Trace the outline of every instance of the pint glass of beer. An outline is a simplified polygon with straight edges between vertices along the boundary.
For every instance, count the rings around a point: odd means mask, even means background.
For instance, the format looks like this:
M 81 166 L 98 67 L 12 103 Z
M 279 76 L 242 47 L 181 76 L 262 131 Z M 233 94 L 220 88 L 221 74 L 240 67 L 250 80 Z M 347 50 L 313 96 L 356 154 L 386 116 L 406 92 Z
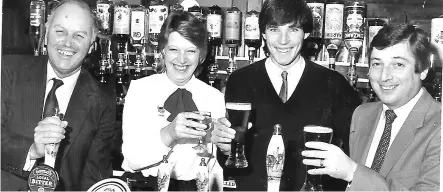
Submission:
M 248 130 L 248 125 L 251 108 L 251 103 L 239 103 L 227 102 L 226 105 L 228 119 L 231 124 L 231 128 L 236 130 L 235 138 L 231 141 L 231 151 L 225 165 L 230 168 L 244 168 L 248 166 L 248 163 L 244 152 L 245 146 L 245 139 L 244 139 L 247 128 Z
M 333 134 L 333 130 L 331 128 L 314 125 L 308 125 L 304 127 L 304 142 L 315 141 L 327 143 L 331 143 L 332 138 Z M 307 164 L 306 169 L 306 173 L 305 182 L 301 190 L 302 191 L 323 191 L 323 188 L 321 179 L 321 175 L 311 175 L 307 173 L 308 170 L 318 168 L 314 166 L 308 166 Z

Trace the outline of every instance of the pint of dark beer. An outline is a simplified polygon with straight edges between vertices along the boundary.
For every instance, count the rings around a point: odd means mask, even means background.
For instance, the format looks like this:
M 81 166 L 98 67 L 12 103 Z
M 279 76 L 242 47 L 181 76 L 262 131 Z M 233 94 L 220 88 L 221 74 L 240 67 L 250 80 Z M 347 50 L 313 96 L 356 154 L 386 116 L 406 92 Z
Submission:
M 236 134 L 234 138 L 231 143 L 231 151 L 229 156 L 226 162 L 226 166 L 230 168 L 244 168 L 248 166 L 248 162 L 244 153 L 245 143 L 244 139 L 246 130 L 248 129 L 248 125 L 251 108 L 251 103 L 235 103 L 227 102 L 226 106 L 228 118 L 231 124 L 231 128 L 236 129 Z
M 315 141 L 327 143 L 331 143 L 332 138 L 333 134 L 333 130 L 331 128 L 314 125 L 308 125 L 304 127 L 304 142 Z M 321 175 L 311 175 L 307 173 L 308 170 L 317 168 L 319 167 L 312 166 L 308 166 L 307 164 L 306 169 L 306 179 L 301 191 L 323 191 L 323 188 L 321 180 Z M 305 149 L 308 150 L 310 149 Z

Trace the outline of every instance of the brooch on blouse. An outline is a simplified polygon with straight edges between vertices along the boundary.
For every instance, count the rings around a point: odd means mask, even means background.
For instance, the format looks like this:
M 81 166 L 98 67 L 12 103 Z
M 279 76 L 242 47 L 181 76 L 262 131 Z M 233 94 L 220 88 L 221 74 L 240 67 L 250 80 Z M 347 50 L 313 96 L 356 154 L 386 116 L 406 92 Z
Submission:
M 157 106 L 158 112 L 158 116 L 163 117 L 165 116 L 165 110 L 163 106 Z

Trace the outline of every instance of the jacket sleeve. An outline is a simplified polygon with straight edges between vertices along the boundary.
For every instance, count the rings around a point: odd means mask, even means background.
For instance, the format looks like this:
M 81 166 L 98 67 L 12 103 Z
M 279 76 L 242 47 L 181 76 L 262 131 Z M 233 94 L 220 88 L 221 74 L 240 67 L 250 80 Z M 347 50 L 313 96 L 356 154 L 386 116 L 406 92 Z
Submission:
M 94 136 L 91 142 L 87 156 L 80 183 L 81 190 L 86 190 L 94 184 L 99 181 L 108 178 L 112 176 L 112 165 L 110 155 L 111 147 L 111 142 L 114 137 L 114 133 L 116 132 L 115 128 L 116 106 L 114 102 L 115 101 L 108 97 L 107 99 L 101 98 L 101 100 L 107 102 L 100 103 L 100 117 L 97 131 Z
M 361 104 L 361 101 L 358 94 L 349 84 L 344 77 L 339 74 L 335 78 L 334 84 L 333 86 L 334 90 L 333 95 L 333 101 L 332 112 L 334 128 L 334 137 L 333 144 L 341 147 L 344 152 L 349 155 L 349 138 L 351 121 L 354 110 Z
M 1 141 L 1 169 L 9 172 L 16 175 L 26 178 L 29 174 L 29 172 L 23 170 L 26 160 L 27 155 L 30 147 L 33 143 L 33 138 L 26 137 L 15 133 L 11 132 L 14 128 L 9 126 L 11 126 L 10 120 L 13 114 L 12 108 L 14 103 L 13 97 L 14 99 L 13 91 L 17 77 L 8 67 L 7 60 L 2 60 L 1 65 L 2 68 L 1 73 Z

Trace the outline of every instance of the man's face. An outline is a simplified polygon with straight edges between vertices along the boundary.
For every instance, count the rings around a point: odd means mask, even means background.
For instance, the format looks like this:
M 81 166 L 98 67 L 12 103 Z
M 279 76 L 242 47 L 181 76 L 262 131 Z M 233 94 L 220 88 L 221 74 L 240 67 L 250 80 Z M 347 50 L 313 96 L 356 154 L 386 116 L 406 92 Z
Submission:
M 263 37 L 266 41 L 269 51 L 270 57 L 274 63 L 280 65 L 280 67 L 289 67 L 296 63 L 294 61 L 298 60 L 303 42 L 303 40 L 309 36 L 309 33 L 304 33 L 303 29 L 299 28 L 294 23 L 290 23 L 279 26 L 267 26 Z
M 92 29 L 93 21 L 88 12 L 77 5 L 68 3 L 59 8 L 53 16 L 54 17 L 51 23 L 49 23 L 47 34 L 48 42 L 48 52 L 50 63 L 54 69 L 56 74 L 61 78 L 69 76 L 79 70 L 84 58 L 87 54 L 92 45 L 93 35 Z
M 369 75 L 370 82 L 374 91 L 383 103 L 387 105 L 391 109 L 395 109 L 401 107 L 413 98 L 419 91 L 421 87 L 421 80 L 425 79 L 427 73 L 427 69 L 420 73 L 415 73 L 414 71 L 416 62 L 417 62 L 410 50 L 407 42 L 402 42 L 382 50 L 374 48 L 371 53 Z

